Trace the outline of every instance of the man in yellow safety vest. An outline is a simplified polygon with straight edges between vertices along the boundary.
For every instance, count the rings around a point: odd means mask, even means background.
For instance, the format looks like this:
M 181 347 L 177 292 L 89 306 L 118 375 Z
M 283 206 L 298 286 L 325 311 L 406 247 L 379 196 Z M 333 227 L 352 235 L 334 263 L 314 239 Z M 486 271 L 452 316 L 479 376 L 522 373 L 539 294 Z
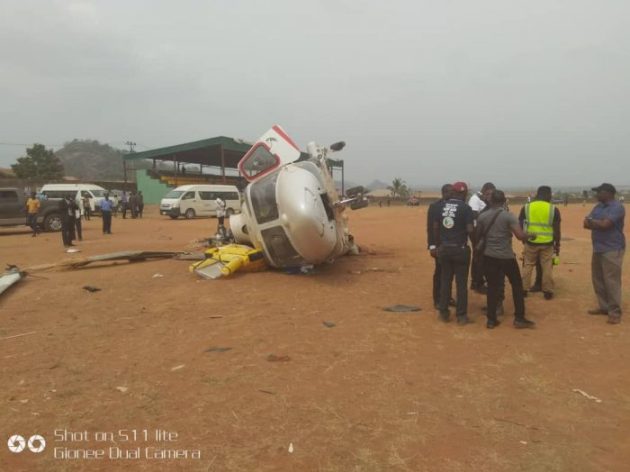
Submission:
M 542 270 L 542 289 L 546 300 L 552 299 L 554 286 L 552 271 L 554 253 L 559 256 L 561 235 L 560 228 L 561 219 L 559 210 L 551 203 L 552 191 L 549 186 L 540 186 L 537 191 L 535 199 L 523 207 L 520 219 L 523 225 L 523 229 L 529 234 L 535 235 L 535 237 L 527 241 L 524 246 L 523 261 L 523 282 L 526 293 L 531 285 L 531 278 L 533 270 L 539 259 Z

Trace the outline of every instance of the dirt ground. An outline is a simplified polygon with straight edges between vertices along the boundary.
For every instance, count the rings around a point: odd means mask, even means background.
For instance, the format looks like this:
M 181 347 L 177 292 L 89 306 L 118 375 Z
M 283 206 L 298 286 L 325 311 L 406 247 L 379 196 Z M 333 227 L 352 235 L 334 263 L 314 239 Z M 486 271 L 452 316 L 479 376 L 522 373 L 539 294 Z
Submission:
M 536 330 L 516 330 L 511 326 L 512 304 L 507 302 L 505 323 L 493 331 L 485 329 L 484 297 L 471 293 L 469 307 L 474 324 L 463 327 L 438 322 L 431 300 L 432 261 L 426 250 L 425 207 L 370 208 L 350 213 L 350 226 L 365 254 L 341 259 L 306 276 L 267 271 L 216 281 L 200 280 L 188 271 L 188 262 L 171 260 L 38 273 L 42 278 L 29 278 L 0 296 L 1 424 L 0 471 L 150 470 L 227 471 L 627 471 L 630 463 L 630 319 L 614 327 L 584 312 L 595 304 L 590 281 L 590 237 L 580 224 L 590 205 L 562 208 L 564 238 L 560 264 L 555 270 L 557 299 L 545 302 L 540 293 L 526 300 L 528 316 L 538 324 Z M 21 228 L 0 230 L 0 263 L 27 266 L 122 250 L 185 250 L 194 239 L 210 235 L 216 227 L 216 219 L 170 220 L 151 207 L 142 220 L 114 218 L 112 236 L 101 235 L 99 218 L 84 224 L 84 240 L 77 255 L 64 254 L 59 233 L 32 237 Z M 48 444 L 43 452 L 10 453 L 5 442 L 13 435 L 42 435 Z M 385 306 L 401 303 L 422 306 L 420 313 L 399 314 L 382 311 Z M 99 451 L 103 450 L 103 458 L 70 459 Z M 630 283 L 627 257 L 624 276 L 626 300 Z M 189 458 L 159 459 L 164 450 Z M 289 361 L 269 362 L 269 354 L 289 357 Z M 103 289 L 93 294 L 81 289 L 86 284 Z M 602 400 L 589 399 L 574 388 Z

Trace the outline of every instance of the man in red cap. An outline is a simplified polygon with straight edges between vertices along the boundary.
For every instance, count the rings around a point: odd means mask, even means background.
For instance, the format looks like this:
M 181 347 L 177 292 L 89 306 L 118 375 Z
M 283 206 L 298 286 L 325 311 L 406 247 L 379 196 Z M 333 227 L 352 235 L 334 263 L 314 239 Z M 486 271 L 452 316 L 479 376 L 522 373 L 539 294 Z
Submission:
M 432 254 L 437 257 L 441 268 L 440 297 L 438 306 L 440 319 L 445 322 L 449 321 L 450 312 L 448 307 L 453 276 L 455 276 L 457 296 L 457 303 L 456 312 L 458 324 L 464 325 L 469 322 L 467 311 L 468 298 L 467 285 L 471 254 L 468 240 L 474 229 L 473 225 L 474 219 L 472 209 L 465 202 L 468 191 L 467 185 L 463 182 L 454 182 L 451 197 L 441 203 L 431 224 L 438 247 L 431 250 Z

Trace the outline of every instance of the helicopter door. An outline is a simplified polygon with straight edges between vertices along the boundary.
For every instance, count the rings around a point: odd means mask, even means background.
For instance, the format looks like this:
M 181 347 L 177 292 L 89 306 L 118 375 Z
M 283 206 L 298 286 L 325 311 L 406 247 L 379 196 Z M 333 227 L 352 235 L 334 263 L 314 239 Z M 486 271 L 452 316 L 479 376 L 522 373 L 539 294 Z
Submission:
M 300 157 L 301 153 L 298 147 L 294 142 L 279 125 L 275 125 L 262 136 L 261 136 L 241 160 L 238 165 L 241 174 L 250 182 L 270 172 L 278 167 L 295 161 Z

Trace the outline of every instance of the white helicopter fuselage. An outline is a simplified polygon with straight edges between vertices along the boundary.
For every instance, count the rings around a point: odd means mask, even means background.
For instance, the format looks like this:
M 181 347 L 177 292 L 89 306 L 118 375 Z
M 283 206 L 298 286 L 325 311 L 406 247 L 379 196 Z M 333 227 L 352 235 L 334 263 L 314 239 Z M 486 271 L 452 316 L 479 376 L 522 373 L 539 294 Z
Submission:
M 245 200 L 241 214 L 230 216 L 230 226 L 236 241 L 262 249 L 269 264 L 277 268 L 286 268 L 320 264 L 346 254 L 352 245 L 343 213 L 345 206 L 339 204 L 340 199 L 326 163 L 325 155 L 314 155 L 314 148 L 309 144 L 309 158 L 285 164 L 258 178 L 247 186 L 243 196 Z

